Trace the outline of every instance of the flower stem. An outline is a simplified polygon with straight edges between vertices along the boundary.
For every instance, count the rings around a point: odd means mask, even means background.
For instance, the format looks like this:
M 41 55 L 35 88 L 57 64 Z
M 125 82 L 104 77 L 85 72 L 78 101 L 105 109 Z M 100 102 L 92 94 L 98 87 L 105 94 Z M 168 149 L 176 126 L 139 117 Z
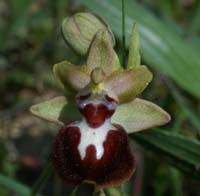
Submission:
M 96 187 L 95 188 L 95 189 L 93 193 L 93 196 L 105 196 L 104 190 L 102 188 Z
M 76 186 L 72 191 L 70 194 L 70 196 L 76 196 L 78 191 L 78 186 Z
M 48 162 L 44 168 L 41 174 L 33 186 L 31 193 L 31 196 L 34 196 L 44 187 L 51 175 L 53 170 L 52 169 L 52 163 L 50 162 Z
M 125 0 L 121 0 L 122 4 L 122 11 L 121 9 L 122 15 L 122 65 L 125 69 L 126 67 L 126 47 L 125 49 L 126 45 L 125 32 Z

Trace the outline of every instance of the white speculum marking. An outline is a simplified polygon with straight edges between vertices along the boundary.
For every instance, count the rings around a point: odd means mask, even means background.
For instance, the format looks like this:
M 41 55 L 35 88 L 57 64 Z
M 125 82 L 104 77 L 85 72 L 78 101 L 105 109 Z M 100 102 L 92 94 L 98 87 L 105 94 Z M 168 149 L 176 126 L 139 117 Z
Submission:
M 96 150 L 96 159 L 99 160 L 101 159 L 104 153 L 104 149 L 103 144 L 106 139 L 107 135 L 110 130 L 116 130 L 116 128 L 111 124 L 110 119 L 107 119 L 104 123 L 104 124 L 97 128 L 93 128 L 89 127 L 85 119 L 81 120 L 83 121 L 77 122 L 76 122 L 74 126 L 76 126 L 80 129 L 81 139 L 80 137 L 80 142 L 78 146 L 78 149 L 82 160 L 85 158 L 86 154 L 86 150 L 89 145 L 94 145 L 94 146 Z

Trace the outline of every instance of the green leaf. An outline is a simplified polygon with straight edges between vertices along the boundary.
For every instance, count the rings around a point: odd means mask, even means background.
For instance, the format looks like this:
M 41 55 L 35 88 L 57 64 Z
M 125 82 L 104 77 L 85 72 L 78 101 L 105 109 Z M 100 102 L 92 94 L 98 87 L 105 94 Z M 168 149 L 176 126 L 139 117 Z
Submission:
M 140 47 L 139 36 L 138 28 L 136 22 L 133 26 L 133 29 L 131 35 L 129 50 L 128 63 L 128 68 L 135 66 L 139 66 L 141 63 Z
M 31 192 L 31 190 L 26 186 L 14 180 L 0 174 L 0 187 L 3 188 L 4 188 L 18 195 L 23 196 L 29 196 Z
M 154 16 L 149 10 L 144 8 L 139 4 L 135 1 L 130 0 L 126 0 L 126 34 L 128 38 L 130 36 L 133 22 L 137 21 L 139 27 L 140 37 L 142 49 L 142 55 L 146 63 L 152 66 L 159 71 L 166 75 L 171 77 L 175 82 L 185 90 L 193 95 L 198 98 L 200 98 L 200 93 L 199 89 L 200 79 L 199 75 L 200 71 L 200 67 L 199 54 L 197 50 L 188 42 L 182 39 L 179 34 L 174 32 L 170 27 L 166 25 L 160 20 Z M 78 0 L 80 1 L 94 12 L 102 16 L 111 26 L 113 30 L 120 39 L 121 36 L 121 5 L 120 1 L 112 0 L 108 1 L 90 0 Z
M 162 130 L 154 130 L 149 132 L 139 133 L 135 134 L 131 137 L 137 141 L 149 150 L 152 150 L 162 157 L 170 163 L 172 164 L 183 171 L 188 173 L 190 177 L 195 177 L 200 179 L 200 142 L 194 139 L 190 139 L 178 134 L 171 131 L 170 132 Z
M 53 70 L 54 73 L 56 77 L 61 83 L 64 87 L 67 95 L 74 94 L 75 94 L 83 88 L 89 83 L 90 79 L 89 74 L 89 70 L 84 66 L 78 66 L 74 65 L 67 61 L 63 61 L 59 63 L 54 65 Z
M 196 130 L 200 136 L 200 119 L 198 114 L 190 104 L 187 99 L 185 99 L 174 85 L 169 81 L 167 81 L 167 85 L 168 85 L 174 98 L 176 101 L 177 105 L 179 105 L 179 106 L 185 115 L 189 119 L 192 124 L 196 129 Z
M 27 21 L 29 21 L 31 15 L 30 13 L 30 9 L 34 2 L 30 0 L 21 0 L 17 2 L 18 1 L 12 0 L 11 1 L 12 14 L 11 29 L 12 33 L 20 33 L 18 32 L 20 28 L 23 28 L 29 24 L 31 24 Z
M 170 180 L 170 183 L 168 187 L 167 188 L 170 186 L 171 186 L 171 190 L 173 191 L 175 196 L 177 196 L 184 195 L 184 191 L 182 187 L 183 187 L 183 177 L 180 171 L 176 168 L 172 167 L 168 167 L 167 175 L 171 176 L 170 177 L 169 182 Z
M 198 34 L 199 27 L 200 21 L 200 2 L 198 1 L 197 1 L 195 6 L 194 4 L 194 9 L 192 15 L 193 15 L 190 20 L 189 27 L 187 32 L 188 36 L 192 37 L 191 36 L 191 35 L 196 34 Z
M 106 78 L 105 83 L 105 89 L 108 91 L 113 92 L 114 95 L 116 95 L 121 103 L 130 101 L 143 91 L 147 86 L 152 79 L 152 75 L 150 71 L 148 70 L 146 66 L 140 66 L 136 67 L 132 67 L 131 69 L 122 71 L 117 71 L 112 74 Z
M 120 67 L 116 67 L 117 64 L 115 63 L 116 59 L 115 58 L 115 54 L 114 50 L 110 41 L 109 34 L 104 30 L 99 30 L 95 36 L 93 41 L 92 42 L 89 50 L 89 54 L 87 60 L 87 64 L 88 68 L 92 71 L 93 69 L 97 67 L 101 67 L 107 75 L 108 75 L 115 71 L 115 70 Z
M 80 115 L 77 109 L 73 103 L 67 101 L 66 97 L 62 96 L 60 96 L 44 102 L 31 106 L 30 111 L 35 116 L 40 118 L 57 124 L 63 126 L 68 122 L 72 121 L 73 120 L 78 120 L 80 117 Z
M 158 106 L 148 101 L 137 98 L 131 102 L 124 104 L 118 106 L 111 120 L 113 123 L 117 123 L 123 126 L 125 130 L 126 130 L 128 134 L 146 129 L 148 129 L 156 126 L 160 126 L 165 124 L 170 121 L 170 117 L 168 113 Z

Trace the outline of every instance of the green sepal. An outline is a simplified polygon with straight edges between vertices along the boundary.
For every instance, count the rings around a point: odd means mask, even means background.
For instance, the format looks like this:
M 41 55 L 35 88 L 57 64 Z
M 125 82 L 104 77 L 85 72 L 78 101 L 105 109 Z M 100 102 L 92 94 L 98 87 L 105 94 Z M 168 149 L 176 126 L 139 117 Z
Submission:
M 117 54 L 115 52 L 115 66 L 116 70 L 123 70 L 123 67 L 121 66 L 119 58 Z
M 132 32 L 131 34 L 129 50 L 128 60 L 128 64 L 127 68 L 130 68 L 135 66 L 139 66 L 141 63 L 140 45 L 139 36 L 138 27 L 136 23 L 133 26 Z
M 77 13 L 69 17 L 68 17 L 63 21 L 62 26 L 62 32 L 64 40 L 78 53 L 81 55 L 86 55 L 88 51 L 88 49 L 94 37 L 98 30 L 103 29 L 107 31 L 109 35 L 109 38 L 113 47 L 115 44 L 115 39 L 113 34 L 110 28 L 101 18 L 94 15 L 95 14 L 87 13 Z
M 118 106 L 111 120 L 113 123 L 117 123 L 123 126 L 126 131 L 128 134 L 147 129 L 154 127 L 163 125 L 170 121 L 170 115 L 165 111 L 157 105 L 150 102 L 142 99 L 136 98 L 131 102 L 124 104 Z
M 134 67 L 128 70 L 121 71 L 117 71 L 112 74 L 106 78 L 104 85 L 104 87 L 108 92 L 112 92 L 118 99 L 120 103 L 127 102 L 131 101 L 132 100 L 146 88 L 149 83 L 152 79 L 152 73 L 148 70 L 146 66 L 137 66 L 139 67 Z
M 60 96 L 50 100 L 31 106 L 30 111 L 33 115 L 44 120 L 63 126 L 67 123 L 73 120 L 77 120 L 80 119 L 80 114 L 75 105 L 76 104 L 67 101 L 66 97 L 62 96 Z
M 104 72 L 108 75 L 115 71 L 115 70 L 119 69 L 119 65 L 118 62 L 117 57 L 110 41 L 109 35 L 107 31 L 105 30 L 99 30 L 95 36 L 91 44 L 88 55 L 87 62 L 86 64 L 91 71 L 95 68 L 98 67 L 102 68 Z
M 67 61 L 64 61 L 54 65 L 53 70 L 55 76 L 60 82 L 64 87 L 67 95 L 74 94 L 75 94 L 83 88 L 89 83 L 90 79 L 89 71 L 87 70 L 86 66 L 78 66 L 74 65 Z

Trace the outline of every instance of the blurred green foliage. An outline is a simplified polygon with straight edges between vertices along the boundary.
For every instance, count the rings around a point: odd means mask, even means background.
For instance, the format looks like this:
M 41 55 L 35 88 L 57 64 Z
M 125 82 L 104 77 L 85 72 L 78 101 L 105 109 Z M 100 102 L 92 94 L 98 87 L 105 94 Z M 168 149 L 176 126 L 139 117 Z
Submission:
M 200 62 L 199 58 L 200 44 L 200 0 L 126 0 L 126 42 L 128 47 L 131 30 L 133 22 L 138 22 L 142 47 L 142 61 L 150 67 L 154 74 L 154 80 L 151 85 L 143 94 L 144 98 L 159 104 L 172 115 L 172 122 L 163 129 L 148 131 L 131 136 L 131 142 L 138 164 L 137 173 L 131 180 L 115 190 L 105 190 L 105 194 L 110 195 L 114 192 L 126 195 L 154 195 L 158 196 L 169 195 L 178 196 L 182 195 L 191 196 L 199 195 L 200 159 L 200 144 L 199 140 L 200 130 Z M 76 1 L 56 0 L 0 0 L 0 133 L 0 195 L 4 196 L 15 195 L 28 195 L 41 172 L 45 162 L 49 155 L 54 138 L 58 128 L 33 118 L 28 112 L 28 107 L 34 103 L 62 94 L 60 89 L 53 77 L 51 69 L 53 64 L 69 58 L 73 63 L 83 64 L 83 60 L 72 51 L 63 41 L 60 31 L 60 25 L 64 17 L 76 12 L 88 9 L 104 18 L 112 28 L 118 39 L 116 49 L 121 55 L 121 6 L 120 1 L 112 0 L 82 0 Z M 54 174 L 46 183 L 46 187 L 42 189 L 43 195 L 68 195 L 74 187 L 64 185 Z M 87 191 L 91 191 L 91 187 L 81 186 L 76 195 L 89 195 Z

